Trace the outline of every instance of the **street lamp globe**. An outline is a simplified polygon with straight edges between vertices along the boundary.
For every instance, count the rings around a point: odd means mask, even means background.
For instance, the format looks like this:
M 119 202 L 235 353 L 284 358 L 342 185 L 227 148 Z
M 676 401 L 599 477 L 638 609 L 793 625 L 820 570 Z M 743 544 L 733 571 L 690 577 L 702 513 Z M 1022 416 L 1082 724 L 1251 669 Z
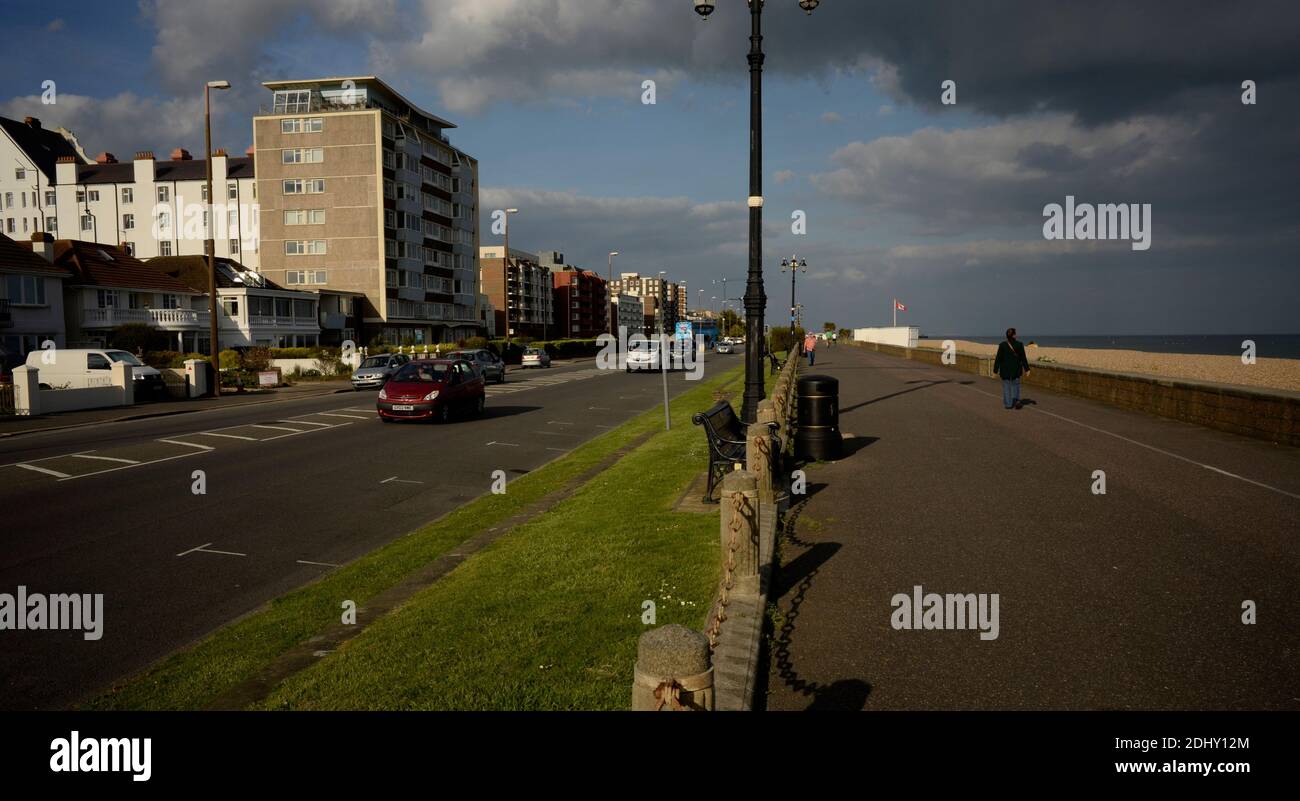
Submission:
M 799 0 L 799 7 L 805 11 L 809 15 L 819 6 L 820 0 Z
M 694 0 L 694 9 L 702 18 L 707 19 L 710 14 L 715 10 L 715 3 L 704 0 Z

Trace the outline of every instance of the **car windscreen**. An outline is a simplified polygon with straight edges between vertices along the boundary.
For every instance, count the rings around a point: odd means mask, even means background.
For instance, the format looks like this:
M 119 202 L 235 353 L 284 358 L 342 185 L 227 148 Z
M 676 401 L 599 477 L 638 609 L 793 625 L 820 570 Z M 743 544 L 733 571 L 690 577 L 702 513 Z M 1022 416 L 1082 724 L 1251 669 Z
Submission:
M 107 351 L 106 354 L 112 361 L 124 363 L 135 366 L 144 366 L 142 362 L 129 352 L 125 351 Z
M 376 356 L 374 357 L 369 357 L 362 362 L 359 369 L 370 368 L 387 367 L 389 356 Z
M 408 382 L 441 383 L 447 380 L 450 365 L 441 363 L 429 364 L 410 363 L 402 367 L 396 374 L 392 380 L 398 382 Z

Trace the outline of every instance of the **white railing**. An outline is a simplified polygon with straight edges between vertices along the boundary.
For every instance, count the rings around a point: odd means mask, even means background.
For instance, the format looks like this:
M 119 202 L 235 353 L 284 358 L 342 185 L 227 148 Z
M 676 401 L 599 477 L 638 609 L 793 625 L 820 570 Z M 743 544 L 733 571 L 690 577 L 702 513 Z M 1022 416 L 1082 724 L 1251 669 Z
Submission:
M 260 327 L 283 328 L 319 328 L 319 321 L 315 318 L 300 318 L 276 316 L 250 315 L 250 325 Z
M 186 328 L 206 324 L 208 320 L 208 312 L 185 309 L 132 309 L 110 308 L 91 308 L 83 310 L 82 325 L 112 327 L 128 323 L 142 323 L 162 328 Z

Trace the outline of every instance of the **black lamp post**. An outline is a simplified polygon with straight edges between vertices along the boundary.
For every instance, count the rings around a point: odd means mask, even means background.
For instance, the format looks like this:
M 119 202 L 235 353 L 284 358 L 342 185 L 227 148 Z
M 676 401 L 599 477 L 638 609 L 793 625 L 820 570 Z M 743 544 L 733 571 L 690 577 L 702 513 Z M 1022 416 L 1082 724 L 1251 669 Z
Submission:
M 789 270 L 791 274 L 791 299 L 790 303 L 791 315 L 791 330 L 792 334 L 795 327 L 795 318 L 796 302 L 795 298 L 796 280 L 797 274 L 801 271 L 807 273 L 807 264 L 806 260 L 801 260 L 793 255 L 789 260 L 782 260 L 781 265 L 782 271 Z
M 761 77 L 764 55 L 762 51 L 761 18 L 764 0 L 746 0 L 751 14 L 750 50 L 748 57 L 750 76 L 750 183 L 748 203 L 749 211 L 749 265 L 744 303 L 747 327 L 745 365 L 745 386 L 741 416 L 745 422 L 754 423 L 759 402 L 765 398 L 763 360 L 764 312 L 767 298 L 764 291 L 761 256 L 762 214 L 763 201 L 761 183 L 762 156 Z M 702 0 L 693 0 L 694 10 L 705 19 L 715 10 L 715 3 Z M 799 0 L 798 6 L 810 14 L 820 4 L 820 0 Z

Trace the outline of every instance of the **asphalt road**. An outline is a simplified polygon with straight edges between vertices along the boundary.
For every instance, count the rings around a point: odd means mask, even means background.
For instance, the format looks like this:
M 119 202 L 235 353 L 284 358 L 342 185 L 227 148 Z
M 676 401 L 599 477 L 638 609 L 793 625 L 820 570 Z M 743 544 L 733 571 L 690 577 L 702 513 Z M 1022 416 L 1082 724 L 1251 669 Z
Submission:
M 808 468 L 810 496 L 787 543 L 775 594 L 786 621 L 776 638 L 767 707 L 776 709 L 1300 709 L 1300 451 L 1027 387 L 1032 404 L 1021 411 L 1004 411 L 998 381 L 846 347 L 820 349 L 814 370 L 840 379 L 841 427 L 855 435 L 843 460 Z M 998 638 L 981 640 L 979 630 L 893 628 L 894 597 L 920 585 L 925 593 L 999 595 Z M 1257 623 L 1243 623 L 1243 603 L 1254 602 Z M 1097 469 L 1105 472 L 1105 495 L 1093 494 Z
M 486 416 L 445 425 L 404 423 L 383 426 L 374 414 L 375 392 L 347 393 L 0 439 L 0 500 L 3 546 L 0 550 L 0 592 L 104 593 L 104 634 L 98 641 L 85 641 L 81 631 L 0 631 L 0 708 L 46 708 L 66 706 L 267 602 L 490 491 L 493 470 L 521 476 L 662 401 L 660 376 L 596 370 L 593 359 L 543 370 L 512 371 L 506 385 L 489 385 Z M 741 364 L 737 356 L 708 356 L 704 374 Z M 694 386 L 679 373 L 668 377 L 672 396 Z M 206 495 L 192 493 L 195 469 L 205 473 Z

